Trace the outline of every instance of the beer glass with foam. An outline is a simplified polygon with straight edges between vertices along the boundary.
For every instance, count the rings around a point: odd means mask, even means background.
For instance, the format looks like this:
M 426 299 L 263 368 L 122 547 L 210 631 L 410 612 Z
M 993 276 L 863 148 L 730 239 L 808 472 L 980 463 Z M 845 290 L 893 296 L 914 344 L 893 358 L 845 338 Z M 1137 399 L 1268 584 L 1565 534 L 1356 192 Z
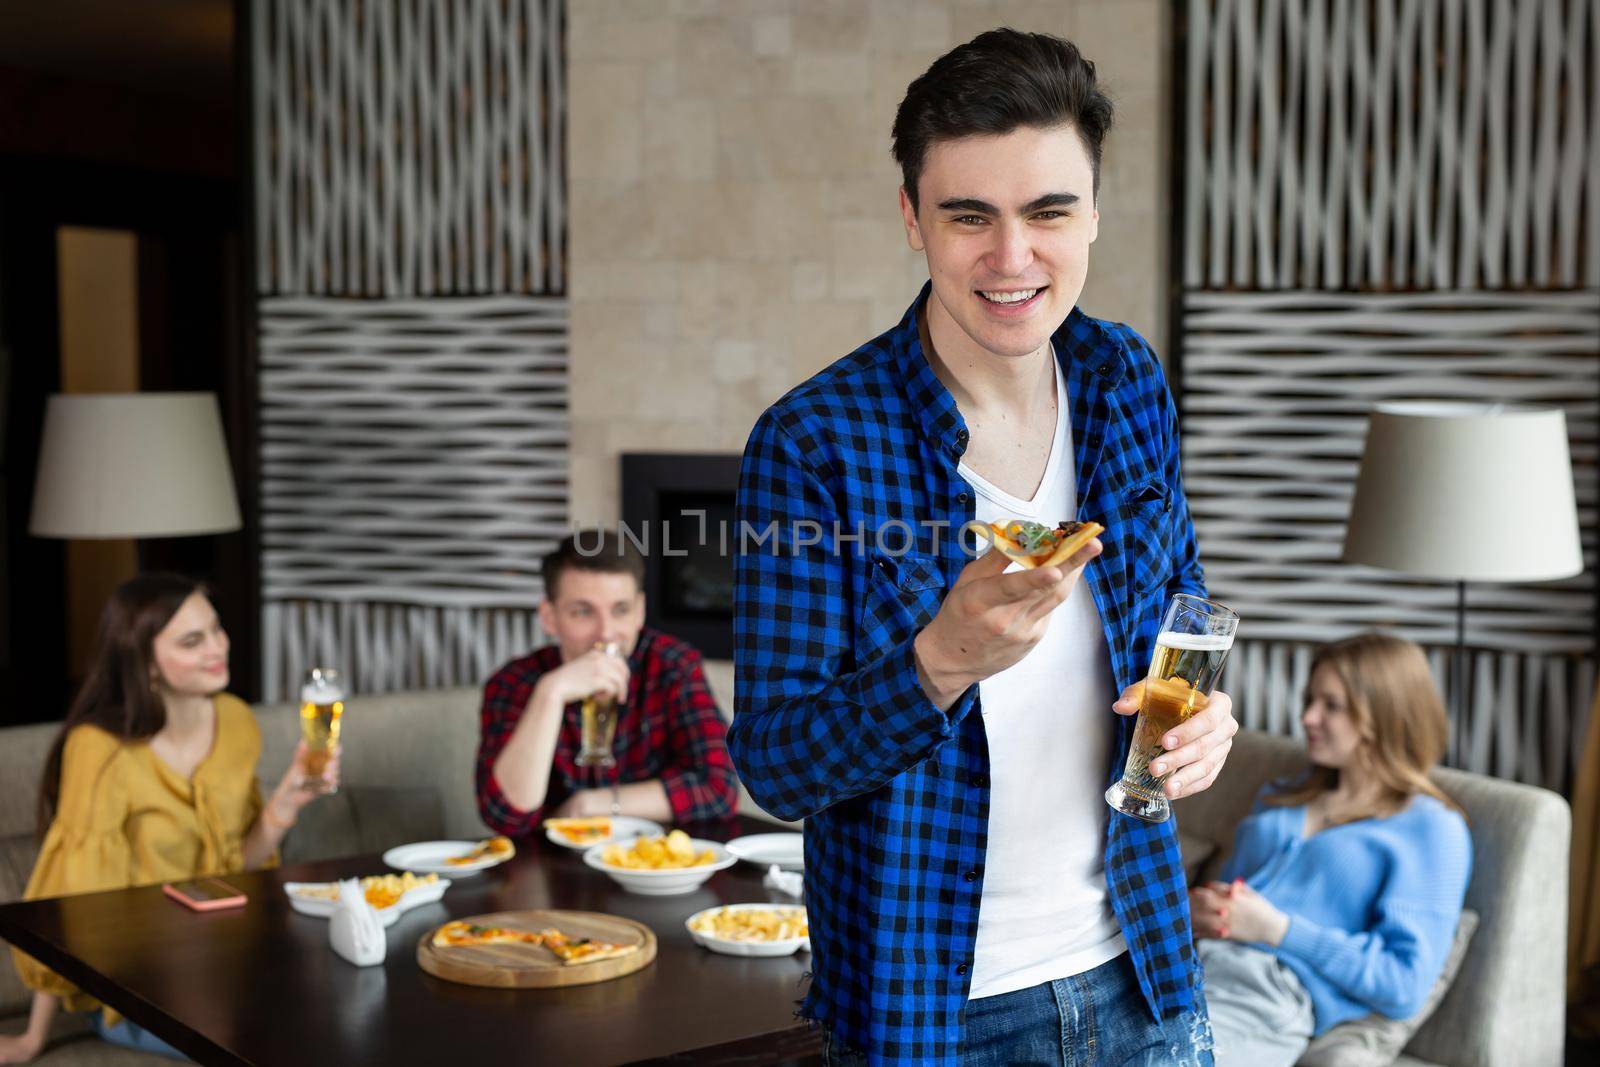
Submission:
M 326 667 L 312 667 L 307 670 L 301 691 L 301 718 L 302 736 L 307 748 L 305 763 L 307 774 L 300 787 L 324 794 L 332 794 L 338 790 L 326 781 L 325 774 L 331 750 L 339 741 L 346 692 L 338 670 Z
M 594 693 L 581 701 L 581 749 L 574 762 L 579 766 L 607 768 L 615 766 L 616 761 L 613 754 L 613 743 L 619 712 L 617 698 L 605 693 Z M 612 657 L 622 657 L 620 645 L 616 642 L 603 642 L 594 647 Z
M 1146 680 L 1123 777 L 1106 791 L 1105 798 L 1115 810 L 1151 822 L 1165 821 L 1171 813 L 1163 788 L 1167 775 L 1155 776 L 1149 764 L 1166 751 L 1161 740 L 1167 732 L 1206 707 L 1218 681 L 1237 630 L 1239 615 L 1223 605 L 1188 594 L 1175 595 L 1167 607 Z

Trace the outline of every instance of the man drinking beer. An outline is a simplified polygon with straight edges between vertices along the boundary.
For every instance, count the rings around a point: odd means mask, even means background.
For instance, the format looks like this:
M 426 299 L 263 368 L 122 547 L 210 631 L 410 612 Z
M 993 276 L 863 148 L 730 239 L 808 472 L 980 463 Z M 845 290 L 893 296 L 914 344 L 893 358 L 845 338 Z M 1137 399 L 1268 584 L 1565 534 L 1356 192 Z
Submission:
M 954 49 L 909 86 L 893 127 L 905 237 L 926 259 L 931 279 L 896 326 L 789 392 L 758 420 L 745 452 L 738 506 L 741 529 L 776 530 L 779 542 L 740 553 L 736 597 L 737 710 L 729 742 L 743 781 L 764 809 L 805 823 L 813 982 L 801 1012 L 822 1024 L 828 1063 L 1060 1063 L 1193 1065 L 1212 1062 L 1175 828 L 1111 813 L 1101 795 L 1122 770 L 1129 743 L 1132 684 L 1144 675 L 1167 597 L 1205 589 L 1180 475 L 1176 418 L 1160 365 L 1147 343 L 1127 326 L 1093 319 L 1076 308 L 1098 226 L 1097 175 L 1112 108 L 1076 47 L 1058 38 L 999 29 Z M 999 551 L 967 563 L 953 535 L 972 520 L 1052 526 L 1065 519 L 1099 520 L 1108 530 L 1062 563 L 1012 573 Z M 1222 695 L 1163 738 L 1167 796 L 1187 796 L 1212 784 L 1236 730 L 1227 696 Z
M 687 643 L 644 627 L 643 563 L 635 549 L 615 533 L 595 531 L 567 538 L 542 562 L 545 596 L 538 609 L 541 626 L 556 642 L 503 666 L 485 685 L 476 778 L 479 811 L 486 826 L 512 837 L 535 832 L 545 816 L 580 817 L 625 814 L 671 823 L 702 822 L 730 817 L 736 800 L 735 779 L 727 750 L 725 725 L 703 676 L 700 653 Z M 602 736 L 585 737 L 585 703 L 592 721 L 596 705 L 608 706 L 616 717 Z M 611 762 L 591 763 L 582 756 L 600 745 Z

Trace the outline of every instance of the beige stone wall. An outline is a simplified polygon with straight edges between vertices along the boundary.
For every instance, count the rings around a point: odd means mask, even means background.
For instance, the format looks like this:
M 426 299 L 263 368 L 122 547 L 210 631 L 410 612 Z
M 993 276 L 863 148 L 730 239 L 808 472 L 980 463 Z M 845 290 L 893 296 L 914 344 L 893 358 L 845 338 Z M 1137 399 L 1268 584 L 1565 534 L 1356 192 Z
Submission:
M 575 522 L 612 522 L 618 517 L 618 455 L 628 451 L 740 451 L 757 415 L 787 388 L 895 323 L 927 276 L 924 260 L 906 246 L 897 208 L 898 172 L 889 155 L 889 127 L 906 85 L 942 52 L 988 28 L 1005 25 L 1068 36 L 1094 60 L 1119 109 L 1102 173 L 1101 227 L 1081 305 L 1092 314 L 1129 322 L 1162 347 L 1166 339 L 1168 15 L 1162 0 L 575 0 L 569 6 L 572 502 Z

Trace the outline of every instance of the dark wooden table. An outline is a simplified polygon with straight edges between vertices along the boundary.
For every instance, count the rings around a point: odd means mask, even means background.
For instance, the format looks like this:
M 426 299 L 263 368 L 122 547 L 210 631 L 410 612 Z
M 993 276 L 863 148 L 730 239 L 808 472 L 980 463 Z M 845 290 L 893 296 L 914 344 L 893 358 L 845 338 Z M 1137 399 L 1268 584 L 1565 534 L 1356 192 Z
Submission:
M 716 904 L 775 899 L 760 884 L 762 872 L 744 862 L 719 873 L 692 894 L 670 897 L 633 895 L 581 862 L 581 854 L 539 841 L 520 842 L 515 860 L 454 884 L 440 903 L 411 910 L 387 931 L 388 955 L 384 965 L 357 969 L 331 952 L 326 921 L 293 913 L 281 886 L 286 881 L 324 881 L 387 871 L 377 854 L 228 877 L 250 898 L 243 908 L 210 913 L 192 913 L 151 887 L 0 906 L 0 936 L 203 1064 L 433 1064 L 450 1067 L 466 1057 L 481 1063 L 613 1064 L 647 1062 L 771 1064 L 815 1053 L 819 1042 L 794 1013 L 804 991 L 809 955 L 751 960 L 714 954 L 694 944 L 682 924 L 691 913 Z M 635 974 L 593 985 L 547 990 L 493 990 L 444 982 L 419 970 L 415 944 L 427 931 L 450 918 L 526 908 L 565 908 L 604 912 L 644 921 L 660 939 L 657 960 Z M 733 832 L 761 832 L 765 825 L 745 819 Z

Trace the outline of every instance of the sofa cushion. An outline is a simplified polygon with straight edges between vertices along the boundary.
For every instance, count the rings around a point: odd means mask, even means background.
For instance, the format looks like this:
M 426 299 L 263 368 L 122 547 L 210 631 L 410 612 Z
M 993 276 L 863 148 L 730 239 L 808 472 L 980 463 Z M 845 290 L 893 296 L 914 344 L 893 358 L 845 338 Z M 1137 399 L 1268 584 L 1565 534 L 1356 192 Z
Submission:
M 443 810 L 439 791 L 431 786 L 392 787 L 388 786 L 344 786 L 334 795 L 320 798 L 303 808 L 296 825 L 285 838 L 281 851 L 283 863 L 293 863 L 382 851 L 407 842 L 437 839 L 445 835 Z
M 38 852 L 38 842 L 31 833 L 0 838 L 0 903 L 14 902 L 21 899 Z M 4 952 L 0 957 L 0 1017 L 26 1012 L 31 1001 L 31 993 L 22 983 L 12 965 L 9 952 Z
M 1414 1034 L 1435 1010 L 1457 974 L 1479 920 L 1477 912 L 1468 909 L 1463 911 L 1441 971 L 1420 1010 L 1409 1019 L 1395 1020 L 1375 1013 L 1337 1025 L 1313 1041 L 1297 1063 L 1297 1067 L 1391 1067 Z

